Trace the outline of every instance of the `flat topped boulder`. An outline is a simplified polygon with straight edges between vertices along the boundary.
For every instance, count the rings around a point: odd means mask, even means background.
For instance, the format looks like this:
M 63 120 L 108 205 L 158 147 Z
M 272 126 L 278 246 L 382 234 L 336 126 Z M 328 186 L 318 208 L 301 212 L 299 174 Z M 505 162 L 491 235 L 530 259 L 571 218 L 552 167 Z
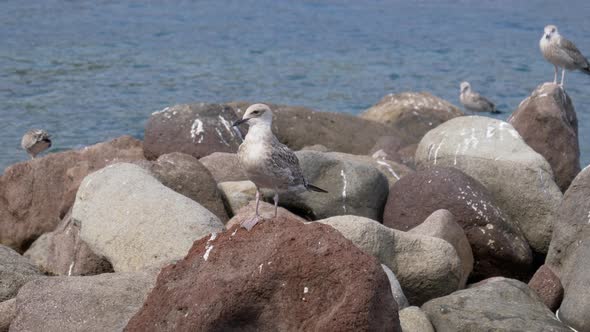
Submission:
M 112 163 L 121 162 L 143 160 L 142 142 L 129 136 L 123 136 L 113 140 L 86 147 L 82 149 L 49 154 L 43 157 L 16 164 L 8 167 L 0 178 L 0 243 L 22 252 L 37 238 L 42 234 L 54 230 L 73 204 L 78 187 L 85 176 Z
M 200 158 L 215 152 L 236 152 L 242 141 L 242 134 L 238 128 L 232 128 L 233 121 L 239 120 L 232 107 L 222 104 L 196 103 L 176 105 L 153 113 L 146 124 L 144 136 L 144 146 L 146 159 L 155 159 L 161 155 L 173 152 L 181 152 L 191 155 L 196 158 Z
M 427 92 L 405 92 L 396 94 L 389 94 L 385 96 L 376 104 L 362 113 L 359 117 L 378 122 L 400 131 L 410 139 L 410 143 L 416 143 L 430 130 L 436 127 L 442 123 L 456 117 L 463 115 L 460 109 L 448 102 Z
M 244 229 L 232 228 L 225 232 L 197 241 L 184 259 L 163 269 L 160 273 L 155 287 L 141 309 L 129 322 L 125 331 L 219 331 L 239 329 L 245 331 L 289 331 L 293 330 L 328 331 L 400 331 L 397 308 L 391 292 L 387 276 L 376 259 L 364 253 L 331 227 L 317 223 L 306 224 L 288 217 L 279 217 L 272 220 L 265 220 L 249 232 Z
M 279 140 L 294 150 L 299 150 L 304 147 L 319 144 L 323 145 L 330 151 L 334 151 L 355 154 L 367 154 L 375 144 L 379 137 L 387 135 L 399 137 L 401 141 L 406 142 L 405 135 L 382 124 L 371 121 L 347 114 L 342 113 L 320 112 L 304 107 L 271 104 L 267 104 L 273 110 L 273 131 Z M 251 103 L 247 102 L 235 102 L 227 104 L 236 109 L 236 113 L 241 116 Z
M 467 116 L 449 120 L 426 134 L 418 146 L 415 160 L 418 167 L 423 168 L 433 165 L 457 168 L 482 183 L 490 192 L 501 210 L 505 212 L 513 222 L 519 226 L 533 250 L 545 254 L 549 246 L 555 214 L 563 196 L 553 178 L 553 173 L 549 164 L 542 156 L 530 148 L 514 128 L 508 123 L 491 118 L 476 116 Z
M 576 113 L 571 100 L 563 88 L 556 84 L 544 83 L 536 88 L 519 106 L 517 110 L 511 115 L 508 121 L 519 133 L 527 144 L 546 159 L 552 167 L 556 182 L 562 191 L 565 191 L 571 182 L 580 171 L 580 154 L 578 136 L 578 123 Z

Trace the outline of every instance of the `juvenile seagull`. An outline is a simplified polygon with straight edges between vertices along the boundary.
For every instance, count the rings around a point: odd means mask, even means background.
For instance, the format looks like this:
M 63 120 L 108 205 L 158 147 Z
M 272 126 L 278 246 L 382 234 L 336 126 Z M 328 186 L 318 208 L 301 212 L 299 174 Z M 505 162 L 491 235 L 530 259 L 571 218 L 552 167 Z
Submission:
M 578 69 L 589 75 L 590 73 L 590 64 L 574 44 L 560 35 L 555 25 L 547 25 L 544 29 L 544 33 L 540 41 L 540 48 L 543 55 L 546 60 L 554 65 L 554 79 L 553 83 L 557 84 L 558 67 L 562 67 L 562 76 L 560 86 L 563 87 L 564 85 L 565 70 L 574 70 Z
M 279 198 L 279 191 L 297 192 L 309 191 L 328 192 L 307 182 L 304 177 L 297 157 L 288 147 L 278 141 L 271 130 L 272 120 L 272 112 L 266 104 L 255 104 L 248 107 L 242 119 L 235 122 L 233 127 L 248 122 L 250 127 L 246 136 L 238 151 L 238 158 L 248 177 L 256 186 L 256 213 L 253 218 L 242 223 L 242 227 L 251 230 L 261 218 L 258 211 L 260 196 L 260 188 L 268 188 L 274 190 L 274 217 L 276 217 Z
M 52 142 L 51 141 L 50 136 L 45 130 L 39 129 L 31 129 L 25 133 L 21 141 L 21 146 L 29 155 L 33 159 L 40 153 L 51 147 Z
M 477 93 L 471 90 L 471 86 L 469 82 L 462 82 L 460 85 L 460 100 L 464 107 L 471 112 L 484 112 L 499 113 L 495 108 L 494 103 Z

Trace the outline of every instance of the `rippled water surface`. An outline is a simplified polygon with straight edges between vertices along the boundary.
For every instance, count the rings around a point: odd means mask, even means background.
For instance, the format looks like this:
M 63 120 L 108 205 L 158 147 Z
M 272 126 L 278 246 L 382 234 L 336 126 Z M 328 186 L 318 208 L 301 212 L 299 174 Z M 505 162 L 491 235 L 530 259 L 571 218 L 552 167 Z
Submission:
M 201 101 L 218 102 L 237 100 L 265 101 L 301 105 L 327 111 L 358 113 L 375 103 L 386 93 L 408 91 L 428 91 L 458 105 L 458 86 L 461 80 L 470 80 L 475 89 L 496 102 L 505 113 L 497 116 L 503 120 L 538 84 L 553 79 L 553 69 L 540 55 L 538 44 L 544 25 L 553 23 L 586 54 L 590 56 L 590 0 L 567 0 L 567 5 L 554 1 L 286 1 L 168 1 L 136 2 L 47 0 L 43 1 L 0 1 L 0 169 L 27 157 L 19 148 L 21 135 L 30 127 L 42 127 L 53 133 L 55 151 L 79 147 L 127 134 L 142 138 L 144 123 L 152 112 L 173 104 Z M 590 163 L 590 76 L 571 72 L 566 78 L 567 91 L 573 100 L 578 114 L 583 166 Z

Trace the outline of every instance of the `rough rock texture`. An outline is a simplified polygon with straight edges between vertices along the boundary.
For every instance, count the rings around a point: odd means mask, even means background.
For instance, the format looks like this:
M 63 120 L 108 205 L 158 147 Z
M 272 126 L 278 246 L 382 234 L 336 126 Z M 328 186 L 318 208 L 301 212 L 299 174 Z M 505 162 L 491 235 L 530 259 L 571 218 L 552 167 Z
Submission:
M 236 153 L 231 153 L 215 152 L 198 160 L 210 171 L 210 172 L 217 183 L 232 181 L 240 181 L 247 180 L 247 177 L 243 169 L 240 164 Z
M 280 217 L 262 223 L 249 232 L 232 230 L 197 241 L 185 259 L 163 269 L 160 274 L 156 285 L 141 310 L 129 322 L 126 331 L 222 331 L 239 329 L 246 331 L 288 331 L 292 330 L 323 331 L 400 331 L 396 304 L 390 291 L 387 277 L 377 260 L 364 253 L 330 227 L 317 223 L 305 224 L 289 218 Z
M 529 147 L 511 125 L 499 120 L 477 116 L 454 118 L 432 130 L 424 136 L 416 152 L 416 162 L 419 167 L 431 165 L 456 167 L 479 181 L 490 191 L 498 205 L 521 229 L 531 247 L 539 253 L 546 253 L 551 239 L 552 226 L 562 195 L 554 181 L 551 167 L 544 158 Z
M 391 186 L 401 178 L 408 174 L 413 173 L 414 170 L 403 164 L 392 161 L 387 159 L 384 155 L 379 152 L 374 153 L 371 162 L 373 162 L 376 168 L 387 178 L 389 186 Z M 369 161 L 368 157 L 366 160 Z
M 169 154 L 161 155 L 156 161 L 152 163 L 149 169 L 162 184 L 175 191 L 197 202 L 218 217 L 223 223 L 229 219 L 227 214 L 216 182 L 207 168 L 196 159 L 189 155 L 181 153 L 171 153 Z
M 194 103 L 190 104 L 175 105 L 153 113 L 146 124 L 144 136 L 144 146 L 146 159 L 156 159 L 161 155 L 173 152 L 181 152 L 192 156 L 198 159 L 214 152 L 235 152 L 242 141 L 242 134 L 238 128 L 232 128 L 233 122 L 239 119 L 232 108 L 223 104 Z
M 536 88 L 529 97 L 524 100 L 510 117 L 508 121 L 519 133 L 526 143 L 534 150 L 543 156 L 551 165 L 556 182 L 562 191 L 566 190 L 571 182 L 580 171 L 580 154 L 578 136 L 578 126 L 576 113 L 571 100 L 565 91 L 559 85 L 551 83 L 544 83 Z
M 560 277 L 563 284 L 567 289 L 568 277 L 568 272 L 571 268 L 572 254 L 578 247 L 582 240 L 590 238 L 590 195 L 590 167 L 585 167 L 574 180 L 564 195 L 563 200 L 557 212 L 551 243 L 546 261 Z
M 232 226 L 240 225 L 240 223 L 250 219 L 255 215 L 255 208 L 256 206 L 255 201 L 251 201 L 245 206 L 238 210 L 235 216 L 230 219 L 226 225 L 227 229 L 234 227 Z M 261 217 L 260 224 L 266 221 L 274 218 L 274 205 L 261 201 L 259 207 L 259 212 Z M 297 220 L 301 222 L 306 222 L 306 220 L 296 215 L 281 207 L 278 207 L 277 214 L 277 218 L 293 220 Z M 239 231 L 245 232 L 247 230 L 244 229 Z
M 447 210 L 442 209 L 434 212 L 424 220 L 424 222 L 410 230 L 409 233 L 434 237 L 442 239 L 450 243 L 455 249 L 461 260 L 461 265 L 463 269 L 463 278 L 460 283 L 460 288 L 464 288 L 468 278 L 473 269 L 473 265 L 474 261 L 472 249 L 463 229 L 457 222 L 453 214 Z
M 403 332 L 435 332 L 433 327 L 425 313 L 418 307 L 414 306 L 403 309 L 399 313 L 400 322 Z
M 94 275 L 104 273 L 113 272 L 112 266 L 106 259 L 95 254 L 88 246 L 85 242 L 80 239 L 80 225 L 74 222 L 71 217 L 71 213 L 68 213 L 53 232 L 46 233 L 39 237 L 23 255 L 28 258 L 43 271 L 53 275 L 63 275 L 67 276 L 84 275 Z
M 221 193 L 228 212 L 230 216 L 236 215 L 240 209 L 247 205 L 250 201 L 255 201 L 256 187 L 252 181 L 229 181 L 227 182 L 218 183 L 218 187 Z
M 555 312 L 559 307 L 563 298 L 564 290 L 559 278 L 551 269 L 548 265 L 542 265 L 535 273 L 530 281 L 529 280 L 528 286 L 540 297 L 543 302 L 551 311 Z
M 313 219 L 319 219 L 337 215 L 357 215 L 367 217 L 376 220 L 381 220 L 384 206 L 388 193 L 388 182 L 386 177 L 370 162 L 360 160 L 357 156 L 340 153 L 325 153 L 313 151 L 299 151 L 295 153 L 299 159 L 304 174 L 309 182 L 329 192 L 327 193 L 305 192 L 300 194 L 284 193 L 280 195 L 279 204 L 300 215 Z M 272 198 L 272 194 L 266 194 Z
M 16 298 L 17 308 L 17 314 L 11 326 L 10 331 L 45 331 L 49 332 L 74 331 L 121 331 L 133 314 L 138 311 L 155 282 L 157 271 L 144 271 L 135 273 L 112 273 L 95 276 L 79 277 L 57 277 L 47 278 L 28 283 L 21 290 Z
M 388 278 L 392 294 L 397 304 L 399 311 L 409 306 L 409 303 L 395 275 L 386 265 L 382 264 L 381 265 Z
M 368 109 L 360 115 L 362 118 L 378 122 L 386 125 L 402 133 L 409 138 L 406 143 L 416 143 L 430 130 L 436 127 L 440 124 L 453 118 L 463 115 L 462 111 L 448 102 L 429 93 L 423 92 L 405 92 L 403 93 L 386 95 L 375 105 Z
M 578 249 L 573 253 L 572 268 L 568 276 L 568 283 L 565 287 L 565 292 L 562 304 L 559 309 L 559 317 L 561 321 L 579 331 L 590 331 L 590 300 L 590 238 L 586 238 L 579 245 Z
M 16 298 L 11 299 L 0 303 L 0 332 L 5 332 L 9 331 L 10 324 L 16 315 Z
M 0 177 L 0 243 L 11 247 L 20 252 L 25 251 L 33 241 L 42 234 L 53 230 L 71 207 L 74 202 L 76 192 L 81 181 L 86 175 L 111 163 L 122 161 L 133 161 L 143 159 L 142 142 L 128 136 L 124 136 L 108 142 L 97 144 L 83 149 L 49 154 L 43 157 L 16 164 L 6 168 L 4 175 Z
M 459 289 L 459 283 L 463 279 L 461 262 L 454 248 L 446 241 L 432 237 L 413 234 L 394 230 L 384 226 L 373 220 L 355 216 L 338 216 L 317 221 L 332 226 L 361 249 L 374 256 L 391 269 L 399 281 L 410 304 L 419 305 L 432 298 L 443 296 Z
M 159 265 L 184 256 L 188 251 L 194 241 L 209 234 L 223 230 L 223 224 L 216 216 L 196 202 L 164 186 L 144 169 L 134 164 L 119 163 L 105 168 L 86 177 L 80 186 L 72 212 L 72 218 L 81 225 L 80 238 L 85 241 L 93 252 L 107 258 L 116 272 L 136 271 L 152 265 Z
M 406 141 L 405 137 L 395 130 L 381 124 L 343 113 L 319 112 L 303 107 L 269 104 L 274 114 L 273 123 L 273 131 L 279 140 L 294 150 L 299 150 L 306 146 L 318 144 L 324 145 L 330 151 L 335 151 L 353 154 L 366 155 L 375 144 L 379 136 L 399 136 L 401 140 Z M 235 108 L 240 117 L 251 103 L 247 102 L 228 103 Z
M 400 163 L 404 163 L 402 157 L 398 151 L 403 148 L 405 143 L 399 137 L 395 136 L 381 136 L 377 141 L 368 154 L 373 155 L 378 152 L 383 158 Z
M 449 210 L 463 229 L 473 251 L 474 261 L 472 278 L 477 280 L 498 275 L 524 277 L 531 273 L 532 253 L 524 237 L 517 226 L 512 225 L 507 217 L 497 205 L 494 198 L 482 184 L 459 170 L 453 168 L 433 166 L 427 169 L 405 176 L 391 187 L 384 214 L 384 225 L 401 230 L 408 230 L 420 224 L 436 210 L 443 209 Z
M 505 331 L 535 331 L 558 332 L 571 332 L 568 328 L 556 320 L 553 314 L 527 285 L 517 280 L 501 278 L 495 278 L 493 280 L 483 283 L 479 286 L 459 291 L 447 296 L 431 300 L 422 306 L 432 324 L 437 332 Z
M 5 301 L 14 297 L 19 289 L 26 283 L 32 280 L 40 278 L 44 275 L 26 258 L 22 256 L 10 248 L 0 245 L 0 302 Z

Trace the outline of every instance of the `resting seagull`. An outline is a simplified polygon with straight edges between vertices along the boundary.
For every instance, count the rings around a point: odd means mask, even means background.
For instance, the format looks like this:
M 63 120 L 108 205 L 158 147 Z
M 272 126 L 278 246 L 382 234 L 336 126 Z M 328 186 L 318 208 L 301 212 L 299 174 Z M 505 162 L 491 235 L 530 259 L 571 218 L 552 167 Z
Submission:
M 260 198 L 260 188 L 267 188 L 274 191 L 274 217 L 276 217 L 280 191 L 298 193 L 306 191 L 328 192 L 307 182 L 304 177 L 297 157 L 288 147 L 278 141 L 271 130 L 272 120 L 272 112 L 266 104 L 255 104 L 248 107 L 242 119 L 235 122 L 233 127 L 248 122 L 249 130 L 238 151 L 238 158 L 248 177 L 256 186 L 256 214 L 252 219 L 244 221 L 241 225 L 249 231 L 261 220 L 258 210 Z
M 50 136 L 45 130 L 37 129 L 31 129 L 25 133 L 21 141 L 21 146 L 29 155 L 33 159 L 40 153 L 51 147 L 52 142 L 51 141 Z
M 540 41 L 540 48 L 543 55 L 546 60 L 554 65 L 554 79 L 553 83 L 557 84 L 558 67 L 562 68 L 562 77 L 560 85 L 562 88 L 564 85 L 565 70 L 574 70 L 578 69 L 589 75 L 590 73 L 590 64 L 574 44 L 560 35 L 555 25 L 547 25 L 544 29 L 544 33 Z
M 460 100 L 464 107 L 472 113 L 477 112 L 482 112 L 499 113 L 495 108 L 494 103 L 477 93 L 471 90 L 471 86 L 469 82 L 462 82 L 460 85 Z

